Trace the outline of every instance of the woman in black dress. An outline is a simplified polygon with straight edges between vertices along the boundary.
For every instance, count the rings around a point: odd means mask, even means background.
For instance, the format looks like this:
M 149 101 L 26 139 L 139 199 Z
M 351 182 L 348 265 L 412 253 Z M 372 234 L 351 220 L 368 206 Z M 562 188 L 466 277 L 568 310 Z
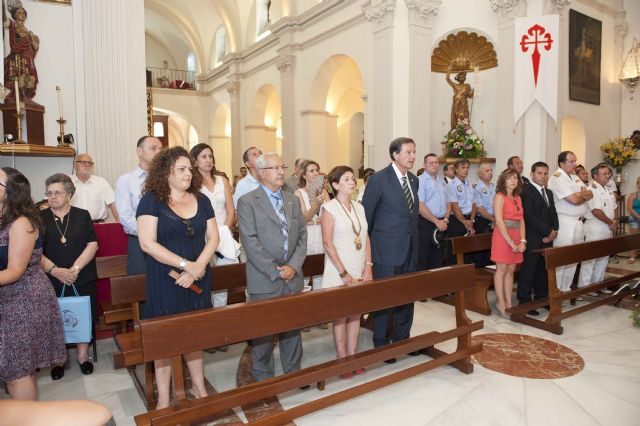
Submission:
M 90 296 L 93 323 L 97 323 L 96 287 L 97 273 L 95 259 L 95 255 L 98 249 L 98 243 L 90 216 L 88 211 L 70 206 L 70 200 L 75 192 L 75 188 L 70 178 L 66 174 L 58 173 L 47 178 L 45 182 L 46 194 L 50 207 L 40 212 L 44 226 L 43 239 L 43 255 L 41 261 L 42 268 L 48 275 L 58 297 L 64 285 L 70 286 L 65 290 L 65 296 L 74 295 L 70 285 L 74 284 L 80 296 Z M 83 374 L 88 375 L 93 373 L 93 365 L 89 358 L 88 351 L 88 343 L 77 343 L 77 361 Z M 54 381 L 64 377 L 64 366 L 54 366 L 51 371 L 51 376 Z
M 142 318 L 150 318 L 212 307 L 209 263 L 218 245 L 218 233 L 213 209 L 207 197 L 201 194 L 202 178 L 199 173 L 193 173 L 193 164 L 187 151 L 181 147 L 174 147 L 161 152 L 154 158 L 136 214 L 139 240 L 147 261 L 146 300 L 142 308 Z M 187 391 L 194 398 L 207 397 L 204 381 L 202 351 L 184 354 L 194 386 Z M 169 406 L 169 390 L 171 374 L 171 359 L 163 359 L 154 362 L 158 395 L 157 409 Z M 199 295 L 188 288 L 194 284 L 203 290 Z M 168 275 L 172 270 L 180 274 L 176 280 Z

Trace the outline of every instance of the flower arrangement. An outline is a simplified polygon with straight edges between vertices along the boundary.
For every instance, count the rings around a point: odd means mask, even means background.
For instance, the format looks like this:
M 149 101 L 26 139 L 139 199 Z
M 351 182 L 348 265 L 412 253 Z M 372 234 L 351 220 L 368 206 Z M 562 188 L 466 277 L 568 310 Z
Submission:
M 487 156 L 484 148 L 484 140 L 477 135 L 469 125 L 468 119 L 458 121 L 457 126 L 446 135 L 443 141 L 444 154 L 446 157 L 461 158 L 479 158 Z
M 604 159 L 605 162 L 613 167 L 619 174 L 625 165 L 637 159 L 637 151 L 632 140 L 629 138 L 616 137 L 618 138 L 611 139 L 600 147 L 605 154 Z

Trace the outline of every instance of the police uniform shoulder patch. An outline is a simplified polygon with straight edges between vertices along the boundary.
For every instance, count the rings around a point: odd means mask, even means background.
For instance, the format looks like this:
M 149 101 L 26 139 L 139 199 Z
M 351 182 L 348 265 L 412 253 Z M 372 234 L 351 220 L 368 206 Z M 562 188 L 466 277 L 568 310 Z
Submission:
M 462 193 L 463 191 L 462 185 L 458 185 L 457 187 L 457 191 Z
M 482 189 L 482 193 L 486 195 L 487 193 L 488 195 L 488 191 L 486 187 Z
M 562 176 L 561 175 L 561 173 L 559 170 L 557 173 L 556 171 L 553 175 L 553 176 L 558 177 Z
M 595 183 L 593 183 L 591 184 L 592 188 L 597 189 L 597 187 Z

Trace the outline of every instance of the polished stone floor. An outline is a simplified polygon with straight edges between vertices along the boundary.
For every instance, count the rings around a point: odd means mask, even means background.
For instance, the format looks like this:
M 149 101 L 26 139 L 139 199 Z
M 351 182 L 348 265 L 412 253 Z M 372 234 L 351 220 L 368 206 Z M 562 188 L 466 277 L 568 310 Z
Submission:
M 450 367 L 443 367 L 366 395 L 296 420 L 297 425 L 510 425 L 604 425 L 619 426 L 639 424 L 640 414 L 640 329 L 632 326 L 629 311 L 609 306 L 604 306 L 563 321 L 564 334 L 560 336 L 502 319 L 496 315 L 487 317 L 469 312 L 471 320 L 484 320 L 485 328 L 478 334 L 509 333 L 529 335 L 556 342 L 577 353 L 584 362 L 584 367 L 571 377 L 548 379 L 521 378 L 496 372 L 476 364 L 474 374 L 465 375 Z M 86 398 L 104 403 L 110 408 L 118 425 L 134 425 L 133 416 L 144 411 L 144 407 L 127 372 L 113 369 L 111 354 L 115 347 L 112 340 L 99 341 L 99 361 L 93 375 L 81 376 L 71 350 L 72 365 L 62 380 L 52 383 L 47 369 L 38 374 L 40 399 L 46 400 Z M 418 363 L 421 357 L 405 357 L 393 365 L 382 364 L 370 367 L 366 374 L 347 381 L 336 378 L 327 382 L 326 390 L 293 391 L 280 396 L 281 404 L 285 409 Z M 238 362 L 245 345 L 236 344 L 225 353 L 206 354 L 206 377 L 219 392 L 235 387 Z M 445 330 L 453 326 L 453 307 L 430 301 L 426 303 L 416 303 L 413 331 Z M 309 333 L 303 333 L 304 356 L 303 367 L 332 359 L 335 355 L 331 331 L 313 327 Z M 360 351 L 371 347 L 371 333 L 363 329 L 359 344 Z M 444 350 L 451 350 L 455 345 L 451 343 L 438 346 Z M 238 415 L 245 421 L 245 415 L 237 408 Z M 7 398 L 6 394 L 0 391 L 0 398 Z

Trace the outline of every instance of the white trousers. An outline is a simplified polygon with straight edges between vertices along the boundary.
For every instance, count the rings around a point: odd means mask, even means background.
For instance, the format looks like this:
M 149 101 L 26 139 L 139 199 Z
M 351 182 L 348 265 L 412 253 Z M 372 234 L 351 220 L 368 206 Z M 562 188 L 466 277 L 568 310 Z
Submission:
M 603 257 L 582 262 L 580 272 L 578 284 L 579 287 L 583 287 L 593 283 L 603 281 L 609 257 Z M 612 237 L 612 233 L 609 228 L 600 221 L 596 219 L 594 220 L 587 220 L 584 226 L 585 242 L 600 240 Z
M 562 215 L 558 215 L 559 225 L 558 235 L 554 242 L 554 247 L 570 245 L 576 244 L 584 242 L 584 234 L 583 223 L 576 217 Z M 556 285 L 559 290 L 563 292 L 569 291 L 577 267 L 577 263 L 556 268 Z

